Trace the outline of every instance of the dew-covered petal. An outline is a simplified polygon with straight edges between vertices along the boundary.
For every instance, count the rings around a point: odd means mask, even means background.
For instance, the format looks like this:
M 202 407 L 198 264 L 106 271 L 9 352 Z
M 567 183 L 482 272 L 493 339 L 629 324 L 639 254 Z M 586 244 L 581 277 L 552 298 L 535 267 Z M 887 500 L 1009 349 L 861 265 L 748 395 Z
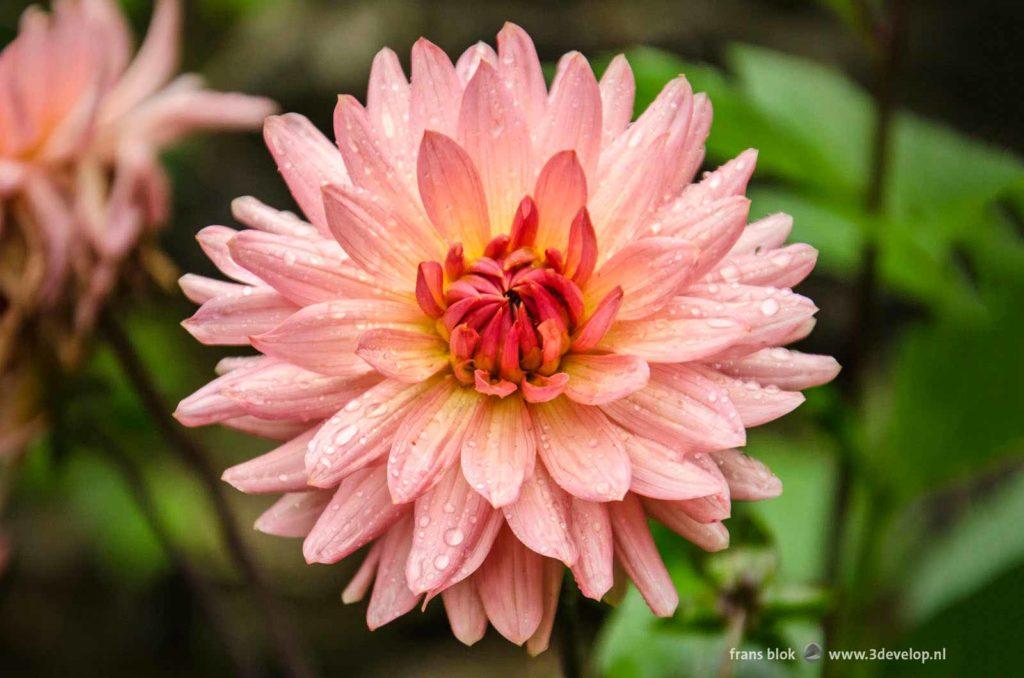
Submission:
M 649 367 L 642 358 L 627 355 L 611 354 L 580 354 L 570 353 L 562 359 L 561 368 L 569 377 L 565 393 L 571 400 L 588 405 L 600 405 L 619 399 L 643 388 L 647 384 L 649 377 Z
M 671 616 L 678 605 L 678 595 L 651 536 L 643 507 L 635 495 L 627 494 L 621 502 L 611 502 L 607 504 L 613 532 L 616 558 L 636 586 L 652 611 L 659 617 Z
M 502 399 L 488 398 L 481 406 L 480 415 L 471 423 L 462 446 L 461 455 L 461 466 L 469 484 L 495 507 L 501 507 L 515 501 L 519 494 L 523 480 L 533 473 L 536 453 L 534 428 L 527 408 L 519 398 L 511 397 Z

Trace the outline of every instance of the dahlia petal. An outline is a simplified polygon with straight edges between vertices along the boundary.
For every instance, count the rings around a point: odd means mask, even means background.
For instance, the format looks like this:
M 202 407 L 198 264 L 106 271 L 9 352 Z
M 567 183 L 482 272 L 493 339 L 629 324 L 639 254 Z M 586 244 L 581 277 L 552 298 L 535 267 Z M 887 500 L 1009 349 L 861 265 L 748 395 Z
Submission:
M 472 490 L 458 467 L 451 467 L 433 488 L 418 498 L 415 503 L 415 536 L 405 571 L 409 589 L 418 593 L 430 591 L 441 586 L 461 567 L 485 531 L 489 515 L 494 511 L 482 496 Z
M 573 338 L 571 346 L 572 350 L 579 352 L 590 350 L 600 344 L 612 326 L 622 302 L 623 298 L 623 291 L 620 287 L 612 290 L 600 301 Z
M 682 364 L 652 364 L 650 382 L 646 388 L 622 399 L 600 406 L 602 411 L 627 430 L 659 442 L 671 449 L 680 449 L 680 445 L 706 450 L 742 446 L 746 442 L 745 430 L 735 408 L 722 388 L 688 365 Z
M 651 536 L 640 500 L 628 493 L 621 502 L 611 502 L 607 504 L 613 532 L 616 557 L 651 609 L 657 616 L 666 617 L 671 616 L 678 605 L 678 595 Z
M 243 285 L 214 279 L 190 273 L 184 275 L 178 280 L 179 286 L 188 299 L 197 304 L 202 304 L 215 297 L 242 294 L 247 287 Z
M 545 559 L 543 577 L 543 612 L 541 620 L 535 632 L 526 642 L 527 652 L 532 658 L 548 649 L 558 606 L 559 597 L 565 569 L 562 563 L 553 559 Z
M 715 357 L 722 361 L 743 356 L 766 347 L 788 343 L 802 338 L 813 326 L 813 316 L 818 309 L 811 300 L 788 289 L 783 290 L 767 287 L 740 285 L 722 285 L 711 284 L 690 288 L 694 293 L 722 301 L 730 314 L 750 328 L 748 333 L 733 346 Z
M 778 497 L 782 491 L 782 484 L 780 479 L 772 473 L 770 469 L 761 462 L 737 450 L 719 450 L 709 454 L 717 463 L 729 486 L 731 499 L 755 501 Z
M 517 501 L 504 508 L 504 515 L 510 528 L 519 540 L 532 550 L 542 555 L 559 560 L 571 567 L 576 561 L 578 553 L 571 531 L 571 497 L 555 484 L 543 466 L 538 465 L 531 476 L 524 481 Z
M 587 182 L 584 170 L 574 150 L 566 150 L 554 154 L 546 162 L 537 178 L 533 195 L 538 208 L 539 219 L 535 247 L 539 251 L 554 248 L 560 250 L 566 246 L 573 221 L 585 206 L 587 201 Z
M 649 378 L 649 367 L 643 359 L 634 356 L 611 354 L 569 354 L 562 360 L 561 367 L 569 377 L 565 392 L 570 399 L 586 405 L 600 405 L 626 396 L 645 387 Z
M 442 591 L 441 595 L 453 634 L 458 640 L 467 646 L 471 646 L 483 638 L 486 632 L 488 623 L 487 616 L 474 583 L 470 581 L 462 581 Z
M 483 370 L 478 369 L 474 371 L 474 387 L 476 391 L 484 395 L 495 396 L 504 399 L 516 391 L 518 387 L 513 383 L 504 379 L 491 380 L 490 373 Z
M 762 384 L 772 385 L 789 390 L 800 390 L 828 383 L 838 375 L 841 365 L 831 356 L 807 354 L 778 347 L 763 349 L 734 360 L 716 362 L 713 366 L 720 371 L 740 379 L 752 379 Z
M 530 403 L 544 403 L 555 399 L 563 393 L 569 381 L 569 376 L 563 372 L 548 376 L 535 375 L 528 379 L 524 379 L 520 385 L 522 389 L 524 399 Z
M 645 499 L 644 505 L 650 515 L 670 529 L 706 551 L 713 552 L 723 550 L 729 546 L 729 535 L 728 531 L 721 522 L 703 523 L 694 520 L 679 507 L 678 502 L 674 502 Z
M 412 610 L 421 596 L 412 592 L 407 586 L 403 572 L 411 548 L 413 529 L 413 522 L 411 514 L 395 525 L 385 536 L 381 546 L 381 555 L 376 578 L 367 611 L 367 623 L 370 630 L 375 630 Z
M 649 230 L 662 235 L 680 238 L 690 243 L 700 251 L 699 260 L 693 271 L 693 279 L 699 278 L 709 271 L 728 253 L 743 233 L 749 211 L 750 201 L 741 196 L 734 196 L 696 206 L 685 205 L 682 209 L 674 209 L 681 204 L 681 199 L 664 205 L 654 217 Z
M 320 490 L 287 493 L 279 499 L 255 521 L 255 529 L 266 534 L 281 537 L 297 538 L 306 537 L 330 500 L 332 491 Z
M 211 345 L 249 345 L 251 335 L 268 331 L 277 326 L 298 311 L 298 306 L 269 288 L 258 288 L 244 287 L 241 293 L 215 297 L 203 303 L 193 316 L 182 322 L 182 326 L 201 343 Z
M 586 596 L 595 600 L 601 600 L 614 584 L 613 565 L 613 537 L 611 523 L 605 503 L 591 502 L 572 497 L 572 532 L 579 551 L 579 557 L 571 569 L 581 592 Z
M 632 463 L 632 474 L 631 491 L 639 495 L 660 499 L 673 500 L 686 500 L 715 494 L 721 490 L 720 478 L 711 474 L 688 455 L 677 453 L 657 442 L 635 435 L 631 435 L 623 441 Z
M 424 38 L 420 38 L 413 46 L 411 61 L 412 67 L 410 117 L 410 125 L 414 147 L 418 146 L 425 130 L 432 130 L 452 137 L 457 126 L 460 103 L 463 98 L 463 87 L 448 56 L 440 48 Z
M 410 178 L 414 165 L 412 159 L 413 145 L 409 129 L 410 115 L 410 86 L 397 56 L 391 49 L 384 48 L 375 55 L 371 69 L 368 86 L 366 111 L 376 136 L 384 150 L 391 158 L 395 166 L 404 177 Z
M 460 83 L 464 86 L 471 80 L 481 62 L 486 62 L 494 68 L 498 68 L 498 58 L 493 48 L 484 42 L 480 41 L 464 51 L 455 64 L 455 71 Z
M 329 185 L 323 188 L 323 201 L 330 232 L 353 261 L 384 287 L 392 290 L 411 293 L 414 287 L 416 269 L 420 262 L 438 260 L 444 250 L 440 239 L 420 228 L 414 228 L 394 213 L 389 204 L 364 191 L 336 185 Z M 402 243 L 401 247 L 396 246 L 396 240 Z
M 685 139 L 679 152 L 678 167 L 674 178 L 665 189 L 666 200 L 670 200 L 681 193 L 693 180 L 704 161 L 705 155 L 705 142 L 710 132 L 713 115 L 711 103 L 706 93 L 698 93 L 693 98 L 691 116 Z
M 704 376 L 722 387 L 737 410 L 744 426 L 748 428 L 761 425 L 781 417 L 796 409 L 805 399 L 802 393 L 782 390 L 775 386 L 762 387 L 757 381 L 750 380 L 744 381 L 727 376 L 713 369 L 697 365 L 692 366 Z
M 510 91 L 515 92 L 514 103 L 521 108 L 522 117 L 529 129 L 535 129 L 539 127 L 547 105 L 547 90 L 540 62 L 531 38 L 522 28 L 515 24 L 507 22 L 497 36 L 498 56 L 498 73 Z
M 754 149 L 748 149 L 733 159 L 711 172 L 706 173 L 700 182 L 689 186 L 684 190 L 681 197 L 685 198 L 684 204 L 694 206 L 732 196 L 743 195 L 755 168 L 758 152 Z
M 621 353 L 636 355 L 650 362 L 688 362 L 717 355 L 728 348 L 750 337 L 750 328 L 742 322 L 725 306 L 697 297 L 675 297 L 654 317 L 637 321 L 616 323 L 600 341 L 599 347 Z
M 429 599 L 437 595 L 442 590 L 466 580 L 476 573 L 490 553 L 493 545 L 500 531 L 506 525 L 501 511 L 490 511 L 486 516 L 484 528 L 480 532 L 475 544 L 471 549 L 461 567 L 446 581 L 437 589 L 427 594 Z
M 588 302 L 594 305 L 612 290 L 620 286 L 623 291 L 623 300 L 617 315 L 618 319 L 624 321 L 642 319 L 660 310 L 680 289 L 690 279 L 697 263 L 699 252 L 694 246 L 682 239 L 662 237 L 652 237 L 634 241 L 620 250 L 598 269 L 587 286 L 586 293 Z
M 586 209 L 582 208 L 572 223 L 566 250 L 564 274 L 581 288 L 585 286 L 592 274 L 597 261 L 597 245 L 596 234 Z
M 333 487 L 352 472 L 370 465 L 385 455 L 390 447 L 394 434 L 418 399 L 429 387 L 431 383 L 405 384 L 389 378 L 353 399 L 327 420 L 308 445 L 305 458 L 309 484 L 321 487 Z
M 574 150 L 587 176 L 596 179 L 596 170 L 600 149 L 602 125 L 602 107 L 600 89 L 589 63 L 581 53 L 573 52 L 564 60 L 562 68 L 553 80 L 545 118 L 539 133 L 539 149 L 541 158 L 547 158 L 559 151 Z
M 632 70 L 625 56 L 620 54 L 613 58 L 602 76 L 599 84 L 602 102 L 602 147 L 607 148 L 626 128 L 632 119 L 635 93 L 635 82 Z
M 425 329 L 424 317 L 419 309 L 411 303 L 378 300 L 343 299 L 311 305 L 291 314 L 271 329 L 251 337 L 251 344 L 265 354 L 326 375 L 349 376 L 364 374 L 370 370 L 366 362 L 355 354 L 360 336 L 368 329 L 388 328 L 405 330 L 413 332 Z
M 388 481 L 393 500 L 398 504 L 412 501 L 435 484 L 456 458 L 469 424 L 477 414 L 481 399 L 476 393 L 465 389 L 453 378 L 447 376 L 421 396 L 415 409 L 407 415 L 391 449 L 388 465 L 390 471 Z
M 269 233 L 299 238 L 318 239 L 322 237 L 319 231 L 310 224 L 302 220 L 292 213 L 271 208 L 252 196 L 244 196 L 234 199 L 231 203 L 231 211 L 234 218 L 252 228 Z
M 343 604 L 350 604 L 361 601 L 365 596 L 374 580 L 381 555 L 381 542 L 377 541 L 369 548 L 359 568 L 343 591 L 341 596 Z
M 711 283 L 737 283 L 745 285 L 766 286 L 782 288 L 793 287 L 803 280 L 811 271 L 816 263 L 818 254 L 817 250 L 806 244 L 798 243 L 780 249 L 728 257 L 714 270 L 705 277 L 705 281 Z
M 234 261 L 230 253 L 228 243 L 240 232 L 224 226 L 214 225 L 203 228 L 196 235 L 196 239 L 199 243 L 201 248 L 214 265 L 223 273 L 236 281 L 250 285 L 261 285 L 262 281 L 257 276 Z
M 593 501 L 619 500 L 628 491 L 630 480 L 630 466 L 629 459 L 611 424 L 597 408 L 574 403 L 566 398 L 558 398 L 547 403 L 531 404 L 530 411 L 538 431 L 538 451 L 549 473 L 561 487 L 574 496 Z
M 693 118 L 695 98 L 691 86 L 684 76 L 679 76 L 666 85 L 633 125 L 628 128 L 623 137 L 643 136 L 648 138 L 662 134 L 666 134 L 665 163 L 662 179 L 662 193 L 654 198 L 657 205 L 680 190 L 692 179 L 690 159 L 692 149 L 687 145 L 694 144 L 699 147 L 703 142 L 703 137 L 693 138 L 690 133 Z
M 522 645 L 533 635 L 539 626 L 543 615 L 543 595 L 544 559 L 521 543 L 509 529 L 504 529 L 498 536 L 488 557 L 475 576 L 478 592 L 490 622 L 501 635 L 516 645 Z
M 729 252 L 730 256 L 753 254 L 759 251 L 776 249 L 782 247 L 792 231 L 793 219 L 790 215 L 783 213 L 777 213 L 748 224 Z
M 249 230 L 237 234 L 227 245 L 233 260 L 254 274 L 263 282 L 272 287 L 289 300 L 301 305 L 308 305 L 343 297 L 373 298 L 378 292 L 364 271 L 344 260 L 346 256 L 336 242 L 324 240 L 317 241 Z
M 379 375 L 369 374 L 352 377 L 324 376 L 287 363 L 273 362 L 249 373 L 245 377 L 222 390 L 224 396 L 240 403 L 244 413 L 264 419 L 282 419 L 311 421 L 328 417 L 354 398 L 380 381 Z
M 303 434 L 260 456 L 229 468 L 222 474 L 222 479 L 240 491 L 252 494 L 259 493 L 280 493 L 301 491 L 307 489 L 306 473 L 304 461 L 307 445 L 316 433 L 319 427 L 312 427 Z
M 472 161 L 464 150 L 451 138 L 429 130 L 424 133 L 418 156 L 418 178 L 419 192 L 428 215 L 448 244 L 461 243 L 470 257 L 475 258 L 482 254 L 490 233 L 487 205 L 482 184 Z
M 404 515 L 411 513 L 409 507 L 396 505 L 391 502 L 387 487 L 385 465 L 357 470 L 340 482 L 336 490 L 318 490 L 334 498 L 324 502 L 322 514 L 308 533 L 303 545 L 303 555 L 308 563 L 335 563 L 346 557 L 382 534 Z
M 253 374 L 257 374 L 265 367 L 275 364 L 274 360 L 265 359 L 251 367 L 238 369 L 217 378 L 204 386 L 180 402 L 173 415 L 183 426 L 194 427 L 224 421 L 245 415 L 245 411 L 241 403 L 223 395 L 223 391 L 245 381 Z
M 252 435 L 272 440 L 285 441 L 293 438 L 309 428 L 309 422 L 280 420 L 267 420 L 247 415 L 243 415 L 217 422 L 224 426 Z M 232 401 L 233 406 L 238 404 Z
M 356 354 L 367 362 L 383 375 L 407 383 L 414 383 L 426 380 L 449 364 L 447 346 L 436 333 L 413 332 L 388 328 L 367 331 L 360 335 Z
M 459 113 L 457 138 L 474 162 L 483 184 L 489 215 L 489 223 L 499 228 L 512 222 L 522 196 L 527 193 L 528 181 L 532 178 L 530 159 L 530 139 L 522 116 L 512 102 L 512 98 L 495 71 L 489 64 L 482 63 L 466 88 Z
M 496 399 L 490 399 L 482 405 L 480 414 L 471 424 L 466 434 L 461 453 L 461 467 L 469 484 L 496 508 L 512 503 L 519 495 L 522 482 L 533 473 L 536 453 L 533 426 L 527 409 L 519 398 Z
M 337 148 L 305 117 L 293 113 L 284 115 L 268 117 L 264 125 L 264 135 L 267 145 L 295 200 L 303 212 L 322 234 L 330 236 L 321 195 L 322 185 L 350 185 L 350 179 L 343 159 Z

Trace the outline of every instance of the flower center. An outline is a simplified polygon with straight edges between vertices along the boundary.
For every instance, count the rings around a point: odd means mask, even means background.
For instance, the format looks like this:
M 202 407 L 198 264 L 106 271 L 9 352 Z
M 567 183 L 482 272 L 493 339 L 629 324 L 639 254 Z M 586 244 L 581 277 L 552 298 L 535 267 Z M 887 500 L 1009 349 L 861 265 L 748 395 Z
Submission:
M 482 255 L 469 262 L 460 243 L 451 247 L 443 265 L 437 261 L 420 264 L 417 282 L 417 298 L 423 311 L 435 319 L 438 333 L 448 341 L 453 374 L 463 383 L 473 384 L 483 392 L 503 396 L 513 392 L 524 380 L 533 381 L 555 374 L 584 318 L 584 301 L 580 287 L 593 269 L 595 254 L 593 232 L 586 210 L 581 210 L 572 226 L 565 252 L 549 246 L 541 255 L 535 248 L 539 216 L 531 198 L 522 200 L 509 233 L 497 236 L 487 244 Z

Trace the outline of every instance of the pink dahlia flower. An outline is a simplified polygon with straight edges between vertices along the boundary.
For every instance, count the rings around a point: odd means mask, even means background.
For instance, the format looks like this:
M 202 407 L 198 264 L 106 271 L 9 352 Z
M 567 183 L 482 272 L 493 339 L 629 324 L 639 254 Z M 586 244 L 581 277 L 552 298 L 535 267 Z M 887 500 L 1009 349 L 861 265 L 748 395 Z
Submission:
M 813 268 L 817 252 L 806 245 L 784 245 L 792 220 L 779 214 L 748 225 L 745 190 L 756 156 L 751 150 L 694 183 L 711 120 L 710 102 L 680 77 L 633 123 L 634 78 L 624 57 L 614 59 L 599 83 L 582 54 L 567 54 L 548 90 L 532 42 L 520 27 L 505 25 L 496 50 L 477 44 L 453 64 L 438 47 L 422 39 L 412 49 L 412 78 L 407 81 L 395 53 L 385 49 L 374 60 L 366 106 L 342 95 L 335 111 L 335 146 L 298 114 L 267 119 L 266 141 L 308 222 L 245 197 L 232 205 L 244 231 L 214 225 L 200 232 L 199 242 L 232 283 L 185 275 L 181 286 L 202 307 L 184 325 L 202 343 L 253 346 L 261 356 L 225 359 L 220 377 L 180 403 L 176 417 L 190 427 L 217 422 L 286 442 L 266 455 L 227 470 L 224 479 L 247 493 L 286 493 L 255 524 L 266 533 L 303 538 L 307 562 L 334 563 L 368 544 L 367 556 L 343 598 L 357 601 L 372 585 L 367 622 L 374 629 L 440 593 L 457 637 L 472 644 L 491 623 L 503 636 L 536 652 L 546 648 L 565 565 L 585 595 L 600 600 L 613 585 L 618 564 L 658 615 L 672 614 L 678 598 L 648 530 L 648 515 L 707 550 L 725 548 L 731 500 L 773 498 L 782 486 L 766 467 L 740 452 L 747 428 L 780 417 L 802 403 L 801 389 L 826 382 L 839 370 L 835 360 L 780 348 L 810 332 L 816 307 L 792 290 Z
M 165 86 L 177 65 L 180 10 L 178 0 L 158 0 L 148 35 L 132 61 L 130 31 L 114 0 L 67 0 L 57 3 L 51 16 L 34 6 L 23 13 L 18 36 L 0 52 L 0 262 L 0 298 L 4 302 L 0 342 L 9 343 L 22 317 L 63 300 L 76 307 L 78 331 L 90 323 L 99 303 L 113 285 L 119 264 L 147 228 L 163 223 L 167 215 L 169 183 L 157 157 L 160 149 L 197 129 L 256 127 L 274 108 L 266 99 L 207 91 L 198 76 L 184 75 Z

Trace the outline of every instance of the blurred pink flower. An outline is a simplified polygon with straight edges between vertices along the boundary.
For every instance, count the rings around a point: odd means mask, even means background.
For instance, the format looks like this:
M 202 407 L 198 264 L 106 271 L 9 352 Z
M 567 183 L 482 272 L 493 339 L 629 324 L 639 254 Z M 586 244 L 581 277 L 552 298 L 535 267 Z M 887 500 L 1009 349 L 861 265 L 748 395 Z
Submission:
M 114 0 L 68 0 L 56 3 L 51 16 L 34 6 L 23 13 L 18 36 L 0 53 L 0 259 L 3 271 L 0 293 L 4 300 L 3 341 L 10 343 L 21 318 L 61 301 L 75 307 L 77 330 L 85 329 L 114 282 L 120 262 L 138 241 L 145 228 L 161 224 L 166 219 L 170 185 L 157 157 L 160 150 L 195 129 L 246 129 L 255 127 L 275 108 L 269 100 L 205 90 L 198 76 L 185 75 L 164 86 L 177 68 L 180 15 L 178 0 L 158 0 L 147 37 L 132 61 L 130 31 Z
M 778 346 L 803 338 L 813 327 L 814 303 L 790 290 L 811 271 L 817 254 L 809 245 L 784 245 L 792 220 L 781 213 L 747 225 L 748 200 L 742 197 L 757 155 L 750 150 L 693 184 L 711 121 L 711 105 L 680 76 L 632 124 L 634 83 L 628 61 L 618 56 L 598 82 L 582 54 L 563 56 L 549 91 L 530 37 L 512 24 L 498 34 L 498 51 L 479 43 L 453 64 L 439 48 L 423 39 L 413 46 L 411 84 L 392 50 L 381 50 L 373 64 L 366 106 L 342 95 L 334 115 L 336 147 L 300 115 L 269 118 L 264 129 L 268 146 L 308 223 L 246 197 L 232 205 L 244 231 L 214 225 L 198 233 L 201 246 L 233 283 L 186 275 L 180 284 L 201 309 L 183 324 L 201 343 L 252 346 L 263 355 L 225 359 L 220 377 L 181 402 L 175 416 L 189 427 L 216 423 L 286 442 L 266 455 L 227 470 L 223 478 L 247 493 L 286 493 L 256 523 L 264 533 L 303 538 L 307 562 L 333 563 L 370 544 L 364 563 L 342 597 L 358 601 L 373 585 L 367 620 L 374 629 L 440 593 L 456 636 L 470 644 L 482 636 L 489 621 L 503 636 L 538 653 L 547 646 L 564 568 L 569 565 L 583 594 L 599 600 L 611 590 L 620 567 L 658 615 L 671 615 L 679 600 L 647 527 L 648 514 L 708 551 L 727 547 L 731 499 L 756 500 L 779 495 L 781 483 L 766 467 L 736 450 L 746 441 L 746 429 L 781 417 L 802 403 L 801 389 L 827 382 L 839 371 L 833 358 L 792 352 Z

